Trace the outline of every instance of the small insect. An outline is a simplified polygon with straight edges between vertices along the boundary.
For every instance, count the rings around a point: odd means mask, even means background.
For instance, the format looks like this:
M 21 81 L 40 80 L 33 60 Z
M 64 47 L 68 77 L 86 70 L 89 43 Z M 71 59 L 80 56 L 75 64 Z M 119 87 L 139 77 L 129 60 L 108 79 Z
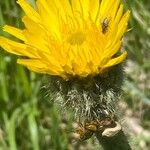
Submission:
M 101 21 L 102 30 L 103 35 L 104 34 L 108 31 L 109 19 L 108 18 L 104 18 L 102 22 Z

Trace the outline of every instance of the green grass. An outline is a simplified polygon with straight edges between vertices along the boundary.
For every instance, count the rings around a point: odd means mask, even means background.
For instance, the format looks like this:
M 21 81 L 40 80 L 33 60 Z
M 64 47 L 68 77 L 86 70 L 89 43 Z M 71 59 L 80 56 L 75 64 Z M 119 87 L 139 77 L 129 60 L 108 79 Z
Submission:
M 9 54 L 0 49 L 0 150 L 23 150 L 21 149 L 30 150 L 48 149 L 57 150 L 65 150 L 69 149 L 70 143 L 70 134 L 72 130 L 71 126 L 72 122 L 68 122 L 61 118 L 60 112 L 50 103 L 49 99 L 44 96 L 41 89 L 42 85 L 42 76 L 30 72 L 23 67 L 16 64 L 16 57 Z M 128 105 L 128 106 L 133 112 L 140 113 L 141 106 L 143 109 L 142 113 L 143 117 L 141 121 L 141 126 L 148 130 L 150 129 L 150 119 L 149 115 L 150 105 L 150 89 L 149 85 L 150 83 L 149 78 L 150 60 L 149 62 L 150 54 L 150 19 L 149 10 L 150 8 L 148 0 L 143 0 L 125 1 L 126 6 L 132 10 L 132 16 L 130 20 L 130 25 L 131 31 L 127 33 L 125 41 L 125 46 L 129 53 L 128 61 L 132 66 L 128 65 L 130 70 L 127 74 L 127 79 L 123 88 L 124 90 L 124 98 Z M 4 24 L 13 25 L 17 27 L 22 27 L 21 19 L 20 19 L 23 13 L 19 7 L 15 2 L 15 0 L 0 0 L 0 34 L 2 35 L 9 36 L 1 30 Z M 150 145 L 150 140 L 143 137 L 137 140 L 139 148 L 140 150 L 139 142 L 144 139 L 147 146 Z M 92 145 L 92 140 L 85 144 L 96 148 L 97 146 Z M 34 6 L 34 0 L 28 0 Z M 143 75 L 143 78 L 139 77 Z

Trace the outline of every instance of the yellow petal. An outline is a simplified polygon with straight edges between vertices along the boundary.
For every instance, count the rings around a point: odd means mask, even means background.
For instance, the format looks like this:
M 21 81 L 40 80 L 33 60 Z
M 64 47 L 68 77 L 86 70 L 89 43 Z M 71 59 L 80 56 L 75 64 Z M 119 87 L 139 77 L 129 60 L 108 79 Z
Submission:
M 51 66 L 46 66 L 48 65 L 44 63 L 39 59 L 19 59 L 18 58 L 17 63 L 25 66 L 29 69 L 35 72 L 42 73 L 50 74 L 53 75 L 57 75 L 61 73 L 55 69 L 55 71 L 52 67 L 51 69 Z
M 109 13 L 110 15 L 110 11 L 113 11 L 111 9 L 113 5 L 114 7 L 114 4 L 116 0 L 110 0 L 112 1 L 108 0 L 102 0 L 100 7 L 100 17 L 103 19 L 108 16 Z
M 19 59 L 18 58 L 17 63 L 25 66 L 30 70 L 38 73 L 42 73 L 46 74 L 47 73 L 46 69 L 46 65 L 41 62 L 40 60 L 32 59 Z
M 59 13 L 64 20 L 66 21 L 66 17 L 72 17 L 73 15 L 71 5 L 69 1 L 70 0 L 55 0 L 51 1 L 52 0 L 48 1 L 48 3 L 50 6 L 54 5 L 55 2 L 55 7 L 57 8 Z
M 26 41 L 26 39 L 24 35 L 23 36 L 23 31 L 17 28 L 11 26 L 5 25 L 3 29 L 6 33 L 7 32 L 12 35 L 23 41 Z
M 89 12 L 93 21 L 96 21 L 99 11 L 100 5 L 100 0 L 89 0 Z
M 126 57 L 127 56 L 127 52 L 126 51 L 124 52 L 119 56 L 108 61 L 108 63 L 102 67 L 105 68 L 110 67 L 118 64 L 123 61 Z
M 118 25 L 118 31 L 117 34 L 119 40 L 123 35 L 127 28 L 129 18 L 130 14 L 130 11 L 127 11 L 123 16 L 120 21 Z
M 72 7 L 73 11 L 73 13 L 77 13 L 83 16 L 83 9 L 81 5 L 80 0 L 71 0 Z
M 115 22 L 118 24 L 122 16 L 123 12 L 123 5 L 121 4 L 119 8 L 115 18 Z
M 115 0 L 115 1 L 112 7 L 111 14 L 111 19 L 114 19 L 116 15 L 120 2 L 120 0 Z
M 91 0 L 81 0 L 80 3 L 81 1 L 81 5 L 84 19 L 86 20 L 89 16 L 89 1 Z
M 110 58 L 114 55 L 120 50 L 122 42 L 121 41 L 117 41 L 114 45 L 110 46 L 108 49 L 106 49 L 103 55 L 105 58 L 105 56 Z
M 30 49 L 30 50 L 26 48 L 28 47 L 24 44 L 19 43 L 8 39 L 0 36 L 0 46 L 4 49 L 10 53 L 17 55 L 26 56 L 33 58 L 37 58 L 38 57 L 35 52 L 34 50 Z
M 18 0 L 17 2 L 22 8 L 28 17 L 30 18 L 37 23 L 41 22 L 40 21 L 40 17 L 38 13 L 30 6 L 26 0 Z
M 48 31 L 52 34 L 54 35 L 52 36 L 57 36 L 58 39 L 61 39 L 60 34 L 59 19 L 58 15 L 58 11 L 57 9 L 55 10 L 54 11 L 53 6 L 49 6 L 46 0 L 39 0 L 35 3 L 37 3 L 37 6 L 39 14 L 41 17 L 41 23 L 43 27 L 46 27 L 47 31 Z

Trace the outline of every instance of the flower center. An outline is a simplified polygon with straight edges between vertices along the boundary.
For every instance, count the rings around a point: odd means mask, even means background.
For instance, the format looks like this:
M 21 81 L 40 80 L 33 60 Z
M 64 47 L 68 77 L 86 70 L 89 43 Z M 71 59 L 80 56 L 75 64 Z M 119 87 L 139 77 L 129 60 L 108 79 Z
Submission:
M 68 38 L 68 42 L 72 45 L 80 45 L 84 42 L 86 38 L 84 33 L 80 32 L 78 32 L 71 34 L 72 35 Z

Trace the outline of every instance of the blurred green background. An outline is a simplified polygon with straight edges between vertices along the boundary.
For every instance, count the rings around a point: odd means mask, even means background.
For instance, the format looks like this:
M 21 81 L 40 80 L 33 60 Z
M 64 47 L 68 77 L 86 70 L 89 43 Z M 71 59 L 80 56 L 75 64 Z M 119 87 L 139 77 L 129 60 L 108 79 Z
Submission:
M 9 54 L 0 49 L 0 150 L 38 150 L 42 149 L 47 150 L 69 150 L 73 149 L 90 150 L 94 150 L 99 149 L 99 145 L 95 139 L 90 140 L 80 144 L 75 143 L 73 140 L 72 130 L 73 122 L 67 120 L 65 117 L 61 118 L 60 112 L 57 111 L 58 109 L 50 103 L 49 99 L 45 96 L 46 94 L 42 87 L 43 87 L 42 81 L 44 80 L 42 75 L 38 75 L 28 71 L 28 70 L 21 66 L 16 64 L 16 57 Z M 148 0 L 123 0 L 127 8 L 132 9 L 132 15 L 130 19 L 130 26 L 131 30 L 126 34 L 124 41 L 124 45 L 128 52 L 128 58 L 125 69 L 127 76 L 123 88 L 123 94 L 119 103 L 122 112 L 121 118 L 125 125 L 125 130 L 129 136 L 132 145 L 138 150 L 148 150 L 150 147 L 150 77 L 150 6 Z M 22 28 L 21 17 L 23 13 L 19 6 L 16 4 L 15 0 L 0 0 L 0 35 L 10 36 L 5 33 L 2 30 L 3 25 L 7 24 Z M 34 0 L 29 0 L 29 3 L 34 6 L 35 4 Z

